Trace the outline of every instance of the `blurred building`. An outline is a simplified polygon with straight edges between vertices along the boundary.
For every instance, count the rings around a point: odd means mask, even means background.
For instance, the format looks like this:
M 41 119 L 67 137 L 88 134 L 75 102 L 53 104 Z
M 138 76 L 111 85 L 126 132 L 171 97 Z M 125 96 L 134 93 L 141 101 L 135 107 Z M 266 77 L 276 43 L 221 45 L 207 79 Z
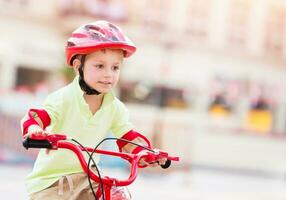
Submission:
M 143 132 L 158 132 L 163 135 L 167 132 L 177 132 L 177 144 L 190 141 L 187 145 L 192 145 L 193 136 L 188 133 L 240 133 L 266 135 L 272 140 L 273 136 L 286 137 L 286 96 L 284 92 L 286 87 L 286 3 L 282 0 L 183 0 L 179 1 L 163 0 L 120 1 L 116 0 L 51 0 L 47 1 L 25 0 L 0 0 L 0 96 L 13 92 L 38 94 L 42 96 L 65 82 L 61 79 L 60 72 L 65 66 L 65 57 L 64 50 L 65 42 L 71 31 L 83 23 L 103 19 L 116 23 L 123 28 L 138 47 L 138 52 L 125 63 L 119 88 L 120 97 L 128 104 L 135 122 Z M 165 136 L 163 141 L 159 141 L 160 145 L 169 146 L 174 141 L 173 136 Z M 182 145 L 176 147 L 187 157 L 191 156 L 189 150 Z M 257 113 L 258 104 L 262 99 L 268 109 Z M 205 143 L 210 149 L 219 143 L 215 139 Z M 197 161 L 204 163 L 208 155 L 200 154 Z M 233 136 L 227 135 L 230 147 L 234 145 Z M 256 138 L 248 144 L 255 143 Z M 241 153 L 247 156 L 247 151 Z M 240 138 L 234 140 L 241 142 Z M 282 163 L 282 169 L 286 165 Z M 24 104 L 25 109 L 29 106 Z
M 132 39 L 138 44 L 139 50 L 136 56 L 131 59 L 124 75 L 135 80 L 148 79 L 155 82 L 161 82 L 172 85 L 185 86 L 191 80 L 196 82 L 204 80 L 218 71 L 231 76 L 244 76 L 247 72 L 250 79 L 258 79 L 274 81 L 283 80 L 281 73 L 285 70 L 285 18 L 285 2 L 280 0 L 186 0 L 178 2 L 169 0 L 165 1 L 159 0 L 149 1 L 85 0 L 54 0 L 40 3 L 34 0 L 1 0 L 1 49 L 1 89 L 12 89 L 19 85 L 23 84 L 23 74 L 30 74 L 37 79 L 41 79 L 41 75 L 57 69 L 64 65 L 64 49 L 65 41 L 71 31 L 80 24 L 99 19 L 106 19 L 114 22 L 126 29 Z M 144 67 L 146 73 L 136 73 Z M 162 75 L 167 76 L 168 80 L 163 80 Z

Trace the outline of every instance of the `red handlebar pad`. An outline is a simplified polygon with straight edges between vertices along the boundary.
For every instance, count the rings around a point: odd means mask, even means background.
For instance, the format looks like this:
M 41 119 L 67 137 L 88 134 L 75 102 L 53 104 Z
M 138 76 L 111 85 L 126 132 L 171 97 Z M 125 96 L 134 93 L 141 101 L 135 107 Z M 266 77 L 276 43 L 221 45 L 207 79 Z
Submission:
M 67 138 L 67 136 L 66 135 L 58 134 L 45 135 L 41 135 L 31 134 L 30 137 L 31 139 L 38 140 L 48 140 L 52 142 L 53 141 L 66 140 Z

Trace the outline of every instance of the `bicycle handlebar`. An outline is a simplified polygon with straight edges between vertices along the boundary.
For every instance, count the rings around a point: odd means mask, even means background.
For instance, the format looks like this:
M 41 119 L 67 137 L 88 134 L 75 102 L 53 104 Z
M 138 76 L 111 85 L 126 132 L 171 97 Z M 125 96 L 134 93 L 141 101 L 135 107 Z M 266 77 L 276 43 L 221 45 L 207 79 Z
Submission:
M 42 135 L 35 135 L 33 134 L 23 140 L 23 145 L 26 149 L 31 148 L 46 148 L 55 150 L 59 148 L 68 149 L 72 151 L 76 154 L 85 173 L 90 173 L 90 178 L 99 183 L 100 179 L 92 170 L 88 170 L 89 166 L 88 167 L 84 156 L 83 155 L 82 151 L 87 151 L 91 152 L 95 149 L 88 147 L 83 148 L 69 141 L 66 135 L 58 134 L 52 134 L 44 136 Z M 145 161 L 150 163 L 158 161 L 161 158 L 166 158 L 167 162 L 161 167 L 165 169 L 171 165 L 171 161 L 179 161 L 179 157 L 175 157 L 169 156 L 167 152 L 155 150 L 152 152 L 147 152 L 143 154 L 134 154 L 96 149 L 95 152 L 101 154 L 110 155 L 114 156 L 119 157 L 128 161 L 131 163 L 131 171 L 128 180 L 120 180 L 106 176 L 102 178 L 103 184 L 113 186 L 111 185 L 122 186 L 126 186 L 132 183 L 135 179 L 137 175 L 139 166 L 139 160 L 143 158 Z

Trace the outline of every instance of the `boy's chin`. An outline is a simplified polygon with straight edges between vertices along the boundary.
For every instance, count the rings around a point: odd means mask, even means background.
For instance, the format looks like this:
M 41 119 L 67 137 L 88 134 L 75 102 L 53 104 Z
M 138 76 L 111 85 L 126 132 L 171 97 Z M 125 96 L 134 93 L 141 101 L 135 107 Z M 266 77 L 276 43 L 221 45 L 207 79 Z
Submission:
M 100 93 L 105 94 L 113 90 L 112 89 L 112 88 L 108 89 L 100 89 L 98 90 Z

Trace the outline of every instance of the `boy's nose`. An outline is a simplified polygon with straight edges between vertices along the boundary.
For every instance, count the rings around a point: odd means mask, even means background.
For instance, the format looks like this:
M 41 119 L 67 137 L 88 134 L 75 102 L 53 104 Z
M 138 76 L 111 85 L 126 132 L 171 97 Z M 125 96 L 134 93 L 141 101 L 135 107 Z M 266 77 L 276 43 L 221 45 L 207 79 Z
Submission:
M 108 68 L 106 68 L 104 75 L 106 77 L 111 77 L 112 75 L 112 70 Z

